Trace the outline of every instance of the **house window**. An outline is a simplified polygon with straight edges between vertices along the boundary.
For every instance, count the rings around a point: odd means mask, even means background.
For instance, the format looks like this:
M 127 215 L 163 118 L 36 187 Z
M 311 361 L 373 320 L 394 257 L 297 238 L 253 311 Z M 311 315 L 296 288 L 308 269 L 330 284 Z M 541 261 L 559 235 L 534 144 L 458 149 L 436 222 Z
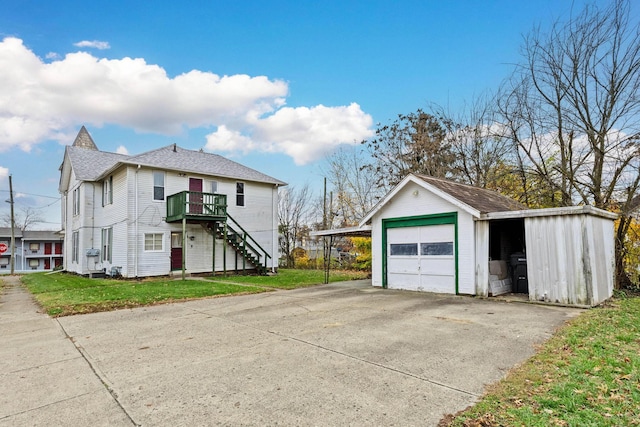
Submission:
M 29 245 L 29 249 L 33 252 L 37 252 L 39 250 L 40 244 L 38 243 L 30 243 Z
M 163 251 L 163 233 L 144 233 L 144 250 L 148 252 L 153 251 Z
M 244 183 L 240 182 L 236 182 L 236 206 L 245 206 L 245 194 Z
M 162 201 L 164 200 L 165 180 L 165 173 L 160 171 L 153 171 L 153 200 Z
M 79 246 L 79 232 L 75 230 L 72 234 L 72 262 L 78 262 Z
M 75 216 L 79 215 L 80 211 L 80 189 L 79 187 L 73 190 L 73 215 Z
M 103 228 L 102 231 L 102 262 L 111 262 L 112 258 L 112 250 L 111 252 L 113 233 L 112 228 Z
M 39 263 L 40 263 L 38 259 L 30 259 L 29 262 L 29 267 L 33 269 L 37 269 L 39 267 Z
M 111 176 L 109 177 L 103 181 L 103 187 L 102 206 L 108 205 L 113 203 L 112 186 L 113 188 L 113 177 Z
M 211 189 L 210 187 L 211 193 L 216 194 L 218 190 L 218 182 L 216 181 L 211 181 Z

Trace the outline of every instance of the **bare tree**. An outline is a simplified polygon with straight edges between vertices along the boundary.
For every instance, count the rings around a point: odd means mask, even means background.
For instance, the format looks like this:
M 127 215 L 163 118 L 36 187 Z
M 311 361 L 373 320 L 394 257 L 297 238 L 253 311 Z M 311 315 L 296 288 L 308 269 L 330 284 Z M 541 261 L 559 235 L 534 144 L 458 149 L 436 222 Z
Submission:
M 339 227 L 356 225 L 384 194 L 382 190 L 376 185 L 378 178 L 372 169 L 366 166 L 372 161 L 362 146 L 350 146 L 341 148 L 326 159 L 326 164 L 323 171 L 330 185 L 333 196 L 332 212 L 338 215 Z
M 445 138 L 454 157 L 453 174 L 458 181 L 479 187 L 500 190 L 501 182 L 512 177 L 517 163 L 510 143 L 496 134 L 496 124 L 494 100 L 491 96 L 486 95 L 477 98 L 466 108 L 456 116 L 447 113 L 444 108 L 436 105 L 432 106 L 432 112 L 439 120 L 446 132 Z
M 279 241 L 281 253 L 285 258 L 285 262 L 287 267 L 291 268 L 295 267 L 294 249 L 301 236 L 308 228 L 306 221 L 310 210 L 311 192 L 307 184 L 300 188 L 290 187 L 281 188 L 279 192 L 278 212 L 279 222 L 279 231 L 280 237 Z
M 637 22 L 631 22 L 628 0 L 616 0 L 602 10 L 590 5 L 567 22 L 556 22 L 546 34 L 537 28 L 525 38 L 523 48 L 523 61 L 500 91 L 498 108 L 504 128 L 503 135 L 517 147 L 523 179 L 533 177 L 550 189 L 557 205 L 590 204 L 600 208 L 616 208 L 625 215 L 629 204 L 637 194 L 640 181 L 640 153 L 638 146 L 640 130 L 640 35 Z M 623 279 L 621 257 L 624 239 L 619 235 L 616 242 L 618 283 Z M 617 231 L 624 234 L 624 226 Z
M 437 118 L 419 109 L 416 113 L 402 114 L 390 125 L 379 126 L 373 139 L 364 142 L 374 160 L 369 166 L 378 179 L 377 185 L 386 190 L 400 182 L 408 173 L 417 173 L 437 177 L 446 177 L 451 176 L 454 157 L 449 144 L 445 137 L 445 131 Z
M 15 227 L 20 230 L 23 231 L 30 229 L 34 225 L 39 223 L 44 222 L 41 212 L 34 208 L 30 207 L 20 207 L 18 212 L 14 212 Z M 5 213 L 1 219 L 3 225 L 7 227 L 11 227 L 11 216 L 9 213 Z

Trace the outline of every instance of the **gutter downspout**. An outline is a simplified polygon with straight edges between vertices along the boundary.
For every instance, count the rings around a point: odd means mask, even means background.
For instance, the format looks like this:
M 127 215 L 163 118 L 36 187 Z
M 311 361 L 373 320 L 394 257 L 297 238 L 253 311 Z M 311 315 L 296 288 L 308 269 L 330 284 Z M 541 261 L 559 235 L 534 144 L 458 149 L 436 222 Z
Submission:
M 142 166 L 137 164 L 137 168 L 135 172 L 135 187 L 134 222 L 134 231 L 135 235 L 134 238 L 135 242 L 134 263 L 134 277 L 137 278 L 138 276 L 138 246 L 139 242 L 138 231 L 138 172 Z
M 272 196 L 272 226 L 274 227 L 274 231 L 272 237 L 272 263 L 271 272 L 275 274 L 276 255 L 278 255 L 277 250 L 279 234 L 278 231 L 278 213 L 276 209 L 276 201 L 278 197 L 278 184 L 274 184 L 274 190 Z

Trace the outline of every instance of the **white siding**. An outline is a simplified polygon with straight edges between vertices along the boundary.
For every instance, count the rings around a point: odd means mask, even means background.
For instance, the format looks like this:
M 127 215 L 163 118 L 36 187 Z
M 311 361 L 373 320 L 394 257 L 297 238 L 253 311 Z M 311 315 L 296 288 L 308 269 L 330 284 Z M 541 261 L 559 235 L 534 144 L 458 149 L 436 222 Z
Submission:
M 372 286 L 382 286 L 383 281 L 382 274 L 382 219 L 418 216 L 454 212 L 458 212 L 458 292 L 462 294 L 475 294 L 475 264 L 474 220 L 472 216 L 465 211 L 413 183 L 408 183 L 378 212 L 372 217 Z M 418 195 L 413 195 L 416 190 Z
M 182 232 L 182 222 L 166 223 L 166 201 L 153 201 L 153 169 L 145 168 L 138 169 L 131 167 L 128 173 L 128 204 L 129 216 L 128 237 L 128 259 L 122 261 L 124 275 L 129 277 L 163 275 L 170 274 L 171 248 L 170 232 Z M 218 194 L 227 194 L 228 212 L 272 257 L 274 244 L 277 240 L 277 202 L 274 198 L 275 186 L 268 184 L 245 182 L 245 207 L 235 207 L 236 180 L 223 178 L 197 175 L 181 176 L 176 172 L 166 171 L 165 176 L 165 199 L 170 195 L 189 190 L 189 178 L 198 178 L 203 180 L 203 190 L 208 191 L 212 180 L 218 181 Z M 189 273 L 211 272 L 212 260 L 213 237 L 200 225 L 186 224 L 185 269 Z M 164 250 L 160 252 L 144 252 L 144 233 L 164 233 Z M 219 238 L 216 242 L 215 261 L 217 271 L 224 270 L 223 243 Z M 235 270 L 235 251 L 227 247 L 226 270 Z M 238 256 L 238 266 L 242 269 L 242 259 Z M 137 175 L 137 214 L 136 209 L 136 173 Z M 273 257 L 268 263 L 272 266 Z M 253 267 L 247 263 L 246 268 Z

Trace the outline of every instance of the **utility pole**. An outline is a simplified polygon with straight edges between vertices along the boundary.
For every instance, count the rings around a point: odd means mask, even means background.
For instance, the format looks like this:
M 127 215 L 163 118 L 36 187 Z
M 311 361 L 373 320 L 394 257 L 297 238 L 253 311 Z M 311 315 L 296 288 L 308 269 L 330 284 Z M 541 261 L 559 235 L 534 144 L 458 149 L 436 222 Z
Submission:
M 9 175 L 9 181 L 10 201 L 9 199 L 10 206 L 11 228 L 11 248 L 10 269 L 10 273 L 12 276 L 15 272 L 15 227 L 14 206 L 14 202 L 12 186 L 12 175 Z

